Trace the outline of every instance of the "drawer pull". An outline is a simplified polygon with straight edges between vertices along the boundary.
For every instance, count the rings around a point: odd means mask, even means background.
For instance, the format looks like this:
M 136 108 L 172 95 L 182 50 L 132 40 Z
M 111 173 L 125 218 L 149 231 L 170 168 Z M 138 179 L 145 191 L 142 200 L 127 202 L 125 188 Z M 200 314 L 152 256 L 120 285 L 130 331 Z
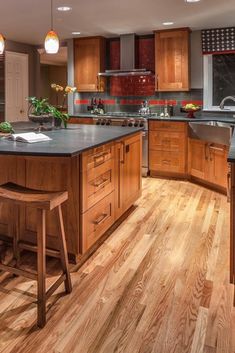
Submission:
M 170 160 L 162 160 L 162 163 L 165 164 L 170 164 Z
M 217 147 L 210 145 L 209 144 L 209 149 L 216 151 L 224 152 L 224 149 L 222 148 Z
M 104 213 L 100 215 L 94 222 L 95 225 L 99 225 L 105 221 L 109 216 L 109 215 Z
M 108 154 L 109 153 L 104 153 L 104 154 L 97 156 L 94 157 L 94 162 L 95 166 L 97 166 L 104 163 L 105 161 L 105 159 Z
M 170 143 L 172 141 L 169 139 L 164 139 L 163 138 L 162 143 Z
M 94 186 L 97 187 L 104 187 L 109 180 L 110 179 L 105 178 L 107 179 L 101 179 L 100 181 L 96 182 L 94 182 Z

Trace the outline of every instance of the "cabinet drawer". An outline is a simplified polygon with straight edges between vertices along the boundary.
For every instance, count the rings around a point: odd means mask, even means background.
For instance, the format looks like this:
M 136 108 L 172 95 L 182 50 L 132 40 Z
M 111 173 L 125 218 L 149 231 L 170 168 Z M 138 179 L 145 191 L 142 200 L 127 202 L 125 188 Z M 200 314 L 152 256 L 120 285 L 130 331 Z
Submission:
M 112 144 L 108 144 L 90 150 L 82 154 L 82 171 L 84 171 L 88 170 L 92 168 L 96 168 L 101 165 L 105 163 L 108 160 L 114 157 L 114 145 Z
M 114 159 L 110 159 L 102 164 L 101 164 L 96 167 L 83 172 L 82 177 L 82 186 L 81 190 L 82 194 L 82 204 L 81 211 L 84 212 L 93 206 L 107 195 L 114 190 Z
M 179 152 L 178 151 L 184 152 L 185 150 L 186 145 L 186 141 L 184 132 L 171 132 L 163 131 L 159 130 L 161 131 L 150 131 L 149 134 L 149 148 L 152 150 L 173 151 Z
M 180 152 L 168 151 L 156 151 L 150 150 L 149 163 L 150 170 L 157 171 L 155 172 L 160 171 L 180 173 L 185 173 L 185 158 L 184 154 Z
M 82 251 L 83 253 L 89 249 L 110 227 L 114 222 L 114 192 L 113 192 L 107 196 L 102 200 L 82 215 Z
M 149 130 L 158 130 L 183 131 L 181 132 L 186 131 L 187 127 L 187 123 L 181 122 L 162 121 L 149 121 Z

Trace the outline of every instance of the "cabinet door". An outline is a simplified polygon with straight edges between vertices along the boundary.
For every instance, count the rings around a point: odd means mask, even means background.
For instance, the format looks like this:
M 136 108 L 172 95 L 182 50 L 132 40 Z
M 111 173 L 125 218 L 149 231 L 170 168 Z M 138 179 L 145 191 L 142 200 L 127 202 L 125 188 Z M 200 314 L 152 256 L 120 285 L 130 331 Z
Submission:
M 227 174 L 228 170 L 227 157 L 227 150 L 226 146 L 220 145 L 210 144 L 209 146 L 208 144 L 209 154 L 209 167 L 208 180 L 212 183 L 226 188 L 227 186 Z
M 187 91 L 190 89 L 189 78 L 189 37 L 190 33 L 188 28 L 182 28 L 182 29 L 159 31 L 155 33 L 155 46 L 156 68 L 155 67 L 156 75 L 156 91 Z
M 115 149 L 116 155 L 116 163 L 115 192 L 116 192 L 115 199 L 115 207 L 116 219 L 120 217 L 128 208 L 132 206 L 135 201 L 141 196 L 142 186 L 141 168 L 142 162 L 142 133 L 131 137 L 118 142 Z
M 93 124 L 93 118 L 89 118 L 75 117 L 70 117 L 69 121 L 67 122 L 70 124 Z
M 189 174 L 190 174 L 195 177 L 202 179 L 206 179 L 208 178 L 207 173 L 208 175 L 207 169 L 208 169 L 206 164 L 208 163 L 209 155 L 209 153 L 206 142 L 204 141 L 199 140 L 189 139 Z
M 100 80 L 98 77 L 98 72 L 104 71 L 105 49 L 105 39 L 102 37 L 92 37 L 88 38 L 79 38 L 74 41 L 74 63 L 75 85 L 77 88 L 78 92 L 91 92 L 104 91 L 104 82 L 102 78 Z

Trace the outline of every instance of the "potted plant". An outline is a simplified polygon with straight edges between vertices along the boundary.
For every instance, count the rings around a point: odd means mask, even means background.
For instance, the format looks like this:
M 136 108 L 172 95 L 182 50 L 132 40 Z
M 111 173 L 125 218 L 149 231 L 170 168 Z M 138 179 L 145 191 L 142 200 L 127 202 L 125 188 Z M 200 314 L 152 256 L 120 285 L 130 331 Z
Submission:
M 57 108 L 51 105 L 50 105 L 49 109 L 52 116 L 53 116 L 54 120 L 54 126 L 55 126 L 59 127 L 62 122 L 65 128 L 67 127 L 67 123 L 69 118 L 68 114 L 63 112 L 63 111 L 58 110 Z
M 54 125 L 56 126 L 60 126 L 62 121 L 64 125 L 64 127 L 67 127 L 68 114 L 66 114 L 62 112 L 48 102 L 48 98 L 43 98 L 39 99 L 35 97 L 29 97 L 28 100 L 30 104 L 29 109 L 29 120 L 40 123 L 39 124 L 39 130 L 43 130 L 42 129 L 46 130 L 47 128 L 42 124 L 49 122 L 51 122 L 54 117 Z
M 39 123 L 39 130 L 47 130 L 47 128 L 42 124 L 50 122 L 52 120 L 52 116 L 50 112 L 50 106 L 48 102 L 48 99 L 46 98 L 39 99 L 35 97 L 29 97 L 28 100 L 30 104 L 29 105 L 28 116 L 31 121 Z

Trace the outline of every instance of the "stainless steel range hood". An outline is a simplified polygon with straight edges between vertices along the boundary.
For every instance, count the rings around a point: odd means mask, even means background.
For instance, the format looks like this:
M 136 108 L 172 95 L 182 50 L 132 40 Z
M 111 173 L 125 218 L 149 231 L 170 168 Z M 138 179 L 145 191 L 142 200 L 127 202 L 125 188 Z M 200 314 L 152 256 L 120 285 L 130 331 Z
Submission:
M 146 75 L 150 75 L 154 73 L 150 70 L 144 69 L 136 69 L 136 38 L 135 34 L 125 34 L 120 36 L 120 66 L 121 66 L 120 70 L 107 70 L 104 72 L 98 73 L 98 76 L 127 76 Z

